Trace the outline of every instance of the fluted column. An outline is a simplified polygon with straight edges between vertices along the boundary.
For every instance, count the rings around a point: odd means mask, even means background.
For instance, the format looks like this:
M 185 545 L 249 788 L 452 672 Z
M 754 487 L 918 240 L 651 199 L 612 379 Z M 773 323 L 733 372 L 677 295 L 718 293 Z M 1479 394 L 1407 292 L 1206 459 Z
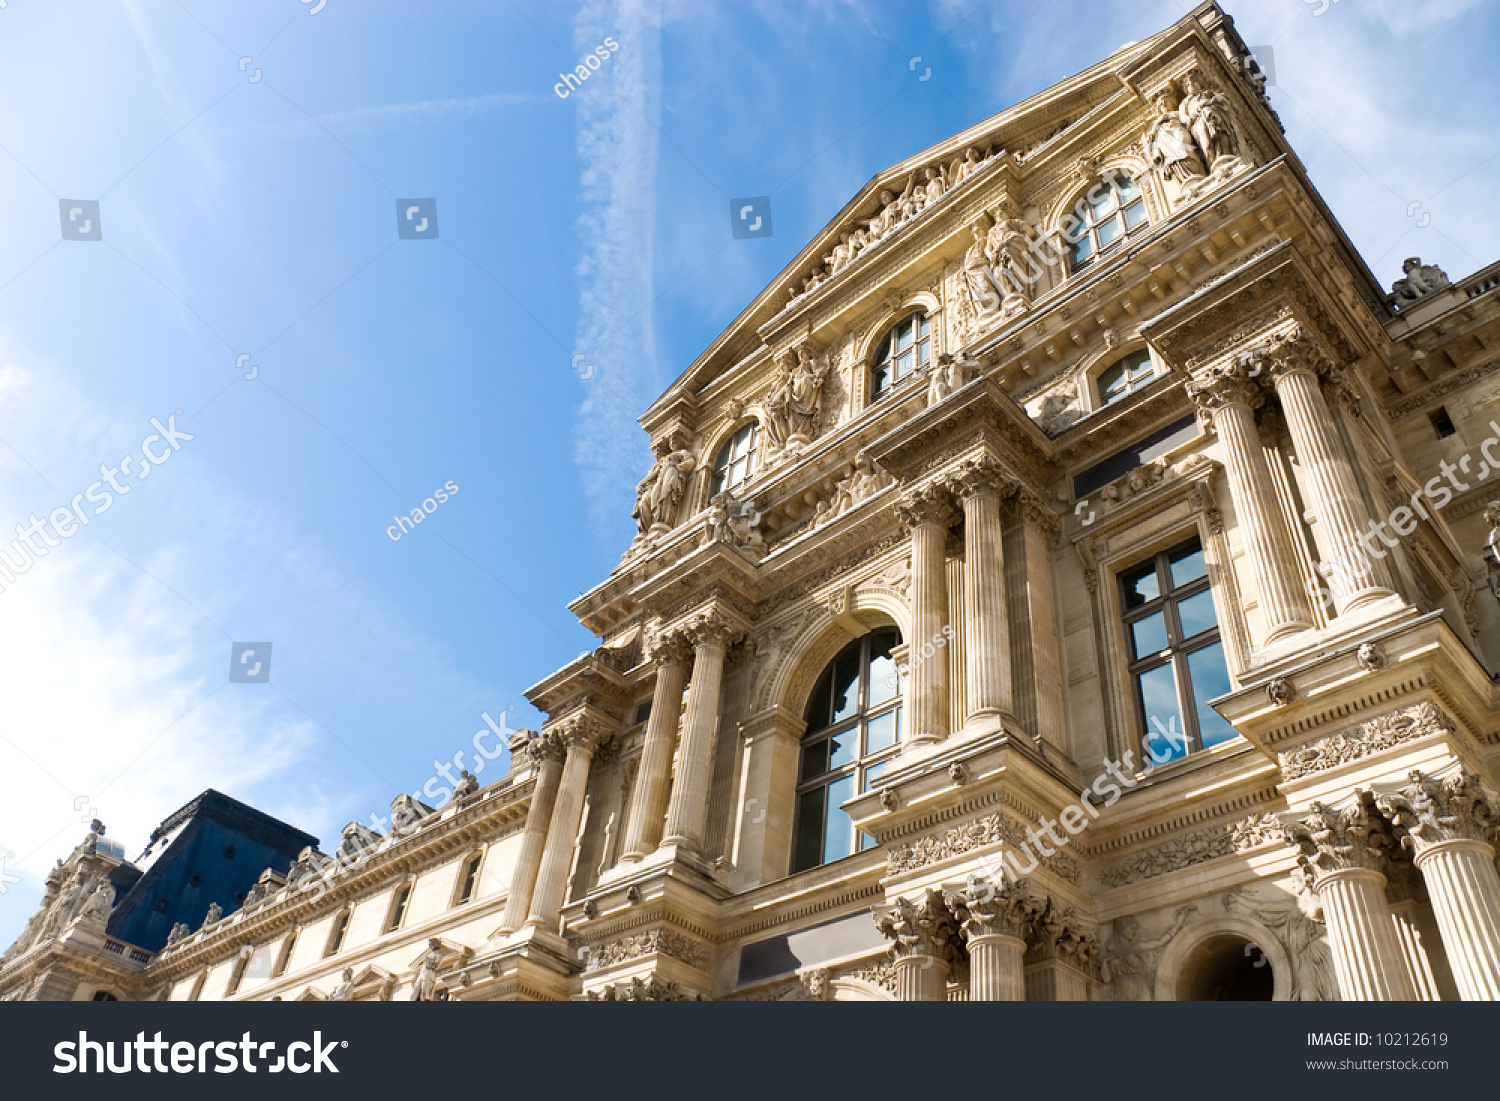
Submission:
M 574 851 L 582 817 L 590 767 L 595 752 L 609 737 L 609 728 L 600 716 L 577 714 L 563 720 L 553 729 L 566 748 L 556 800 L 529 914 L 525 924 L 556 932 L 560 910 L 564 902 Z
M 946 489 L 930 485 L 911 492 L 896 503 L 898 516 L 911 532 L 911 598 L 912 638 L 906 640 L 913 659 L 909 666 L 908 706 L 912 733 L 908 745 L 931 745 L 945 740 L 949 733 L 948 669 L 945 650 L 939 650 L 936 657 L 915 662 L 924 644 L 942 637 L 942 629 L 949 621 L 945 570 L 947 530 L 954 514 Z
M 1414 771 L 1406 788 L 1379 796 L 1380 808 L 1393 818 L 1405 844 L 1414 851 L 1413 861 L 1424 879 L 1453 975 L 1463 1001 L 1500 1001 L 1500 876 L 1495 867 L 1496 851 L 1488 841 L 1496 819 L 1477 776 L 1460 774 L 1443 781 Z
M 1027 894 L 1025 880 L 999 889 L 989 882 L 971 882 L 964 890 L 947 894 L 944 900 L 959 922 L 960 931 L 966 940 L 970 964 L 969 1001 L 1026 1001 L 1024 960 L 1027 944 L 1040 908 Z
M 1264 402 L 1264 395 L 1241 363 L 1229 363 L 1196 376 L 1187 385 L 1187 393 L 1201 409 L 1208 411 L 1223 447 L 1226 472 L 1239 526 L 1239 537 L 1254 575 L 1268 644 L 1311 627 L 1314 621 L 1303 587 L 1299 585 L 1291 533 L 1280 508 L 1271 475 L 1255 423 L 1254 409 Z
M 656 664 L 656 678 L 637 780 L 632 791 L 622 861 L 635 862 L 655 851 L 661 842 L 673 754 L 676 746 L 682 709 L 682 697 L 690 654 L 686 642 L 677 635 L 658 635 L 647 646 L 647 656 Z
M 1381 869 L 1394 842 L 1368 800 L 1361 796 L 1357 803 L 1341 811 L 1314 801 L 1309 816 L 1283 823 L 1287 840 L 1300 848 L 1303 859 L 1314 875 L 1314 887 L 1321 899 L 1341 994 L 1343 1000 L 1414 1001 L 1415 993 L 1386 897 L 1386 878 Z
M 1001 470 L 992 460 L 980 459 L 964 464 L 949 484 L 961 501 L 965 520 L 963 587 L 967 711 L 963 725 L 966 730 L 1015 722 L 1014 698 L 1001 517 Z
M 512 875 L 507 902 L 499 931 L 503 934 L 514 932 L 524 924 L 528 915 L 553 813 L 563 767 L 565 748 L 556 734 L 548 733 L 532 739 L 526 748 L 537 771 L 537 777 L 517 859 Z
M 1327 374 L 1332 367 L 1306 334 L 1296 331 L 1248 354 L 1245 361 L 1268 368 L 1292 438 L 1309 507 L 1316 518 L 1315 535 L 1324 565 L 1331 568 L 1330 579 L 1338 615 L 1392 594 L 1390 576 L 1382 560 L 1384 551 L 1372 556 L 1359 549 L 1361 536 L 1370 541 L 1371 523 L 1346 447 L 1336 434 L 1331 414 L 1322 392 L 1320 376 Z
M 694 664 L 683 724 L 682 741 L 667 814 L 665 843 L 695 852 L 701 850 L 706 830 L 713 749 L 718 722 L 721 690 L 728 646 L 741 631 L 718 611 L 708 611 L 697 616 L 683 628 L 683 634 L 694 646 Z
M 954 919 L 940 891 L 929 888 L 920 903 L 899 897 L 893 910 L 875 915 L 876 923 L 881 932 L 893 941 L 892 951 L 896 975 L 897 999 L 904 1001 L 945 1001 L 948 975 L 957 931 Z

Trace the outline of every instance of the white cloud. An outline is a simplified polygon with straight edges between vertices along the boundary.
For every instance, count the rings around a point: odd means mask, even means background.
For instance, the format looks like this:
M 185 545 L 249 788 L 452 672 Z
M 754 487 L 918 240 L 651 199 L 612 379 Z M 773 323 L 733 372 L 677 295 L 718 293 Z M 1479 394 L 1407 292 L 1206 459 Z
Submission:
M 552 97 L 539 93 L 492 93 L 480 96 L 429 100 L 354 108 L 349 110 L 325 113 L 317 116 L 317 121 L 325 126 L 357 130 L 374 128 L 381 125 L 412 123 L 449 115 L 471 115 L 515 105 L 545 103 Z

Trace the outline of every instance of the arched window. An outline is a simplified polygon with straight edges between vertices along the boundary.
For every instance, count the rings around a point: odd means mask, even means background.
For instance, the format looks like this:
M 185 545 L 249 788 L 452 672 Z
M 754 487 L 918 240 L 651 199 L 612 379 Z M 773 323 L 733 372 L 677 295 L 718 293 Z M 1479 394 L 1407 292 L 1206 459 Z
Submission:
M 1156 377 L 1156 367 L 1148 349 L 1142 349 L 1119 360 L 1098 376 L 1098 392 L 1101 405 L 1111 404 L 1142 388 Z
M 899 674 L 891 652 L 901 642 L 898 630 L 884 627 L 848 645 L 821 674 L 806 711 L 808 730 L 802 741 L 792 867 L 794 873 L 845 857 L 874 843 L 867 835 L 856 841 L 854 826 L 840 805 L 867 791 L 898 751 L 903 734 Z
M 106 990 L 100 990 L 95 992 L 91 1000 L 101 1002 L 111 1002 L 118 1001 L 118 998 L 112 993 Z
M 750 421 L 738 429 L 721 448 L 715 461 L 710 493 L 710 497 L 724 490 L 734 491 L 750 480 L 756 471 L 759 437 L 759 425 L 754 421 Z
M 892 328 L 877 346 L 872 371 L 872 398 L 878 398 L 891 389 L 900 380 L 926 368 L 932 361 L 931 321 L 925 311 L 918 311 L 908 316 Z
M 1145 201 L 1140 189 L 1130 177 L 1114 172 L 1093 186 L 1064 220 L 1062 227 L 1065 238 L 1072 244 L 1071 266 L 1074 271 L 1090 262 L 1099 254 L 1108 249 L 1146 221 Z

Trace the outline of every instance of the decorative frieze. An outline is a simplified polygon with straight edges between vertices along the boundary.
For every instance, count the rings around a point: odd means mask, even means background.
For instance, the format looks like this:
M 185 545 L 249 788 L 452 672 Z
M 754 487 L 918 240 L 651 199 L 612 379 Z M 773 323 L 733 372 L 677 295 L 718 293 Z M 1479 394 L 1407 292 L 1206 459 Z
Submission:
M 652 955 L 668 956 L 696 969 L 705 970 L 711 965 L 711 955 L 706 947 L 688 937 L 670 930 L 654 929 L 643 933 L 630 935 L 609 942 L 590 956 L 587 970 L 594 971 L 614 966 Z
M 1002 813 L 992 815 L 893 847 L 888 852 L 888 875 L 894 875 L 918 869 L 966 852 L 1003 842 L 1017 848 L 1028 846 L 1025 829 Z M 1058 852 L 1041 858 L 1041 864 L 1069 882 L 1077 883 L 1081 872 L 1078 862 Z
M 1433 734 L 1453 732 L 1455 728 L 1451 720 L 1431 702 L 1425 701 L 1414 706 L 1380 715 L 1349 730 L 1340 731 L 1292 751 L 1278 754 L 1278 763 L 1285 779 L 1294 780 L 1381 752 L 1396 745 Z
M 1212 824 L 1189 832 L 1110 866 L 1101 873 L 1100 880 L 1105 887 L 1117 888 L 1170 873 L 1210 860 L 1243 852 L 1271 843 L 1280 843 L 1283 838 L 1279 819 L 1273 812 L 1250 816 L 1234 822 Z

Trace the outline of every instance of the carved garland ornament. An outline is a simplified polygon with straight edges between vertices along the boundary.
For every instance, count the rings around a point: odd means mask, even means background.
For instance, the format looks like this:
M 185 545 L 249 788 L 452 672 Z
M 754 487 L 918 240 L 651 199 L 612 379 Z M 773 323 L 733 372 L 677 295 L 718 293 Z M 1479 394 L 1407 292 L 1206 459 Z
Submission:
M 680 934 L 667 930 L 655 929 L 644 933 L 627 936 L 608 943 L 590 956 L 587 969 L 591 971 L 605 968 L 654 954 L 669 956 L 700 970 L 707 969 L 711 962 L 710 953 L 700 944 Z
M 1278 816 L 1270 812 L 1251 816 L 1232 823 L 1217 823 L 1197 829 L 1117 863 L 1104 870 L 1099 880 L 1107 887 L 1117 888 L 1180 870 L 1189 866 L 1283 840 Z
M 1425 701 L 1414 706 L 1381 715 L 1362 723 L 1352 731 L 1341 731 L 1292 751 L 1278 754 L 1278 762 L 1285 779 L 1292 780 L 1369 756 L 1401 743 L 1436 733 L 1454 731 L 1453 723 L 1433 703 Z
M 1020 825 L 1003 814 L 997 813 L 947 830 L 940 834 L 929 835 L 892 848 L 888 855 L 888 874 L 893 875 L 921 868 L 969 851 L 1002 842 L 1018 848 L 1027 845 L 1025 831 Z M 1059 852 L 1041 859 L 1041 864 L 1069 882 L 1078 883 L 1080 868 L 1076 861 Z

